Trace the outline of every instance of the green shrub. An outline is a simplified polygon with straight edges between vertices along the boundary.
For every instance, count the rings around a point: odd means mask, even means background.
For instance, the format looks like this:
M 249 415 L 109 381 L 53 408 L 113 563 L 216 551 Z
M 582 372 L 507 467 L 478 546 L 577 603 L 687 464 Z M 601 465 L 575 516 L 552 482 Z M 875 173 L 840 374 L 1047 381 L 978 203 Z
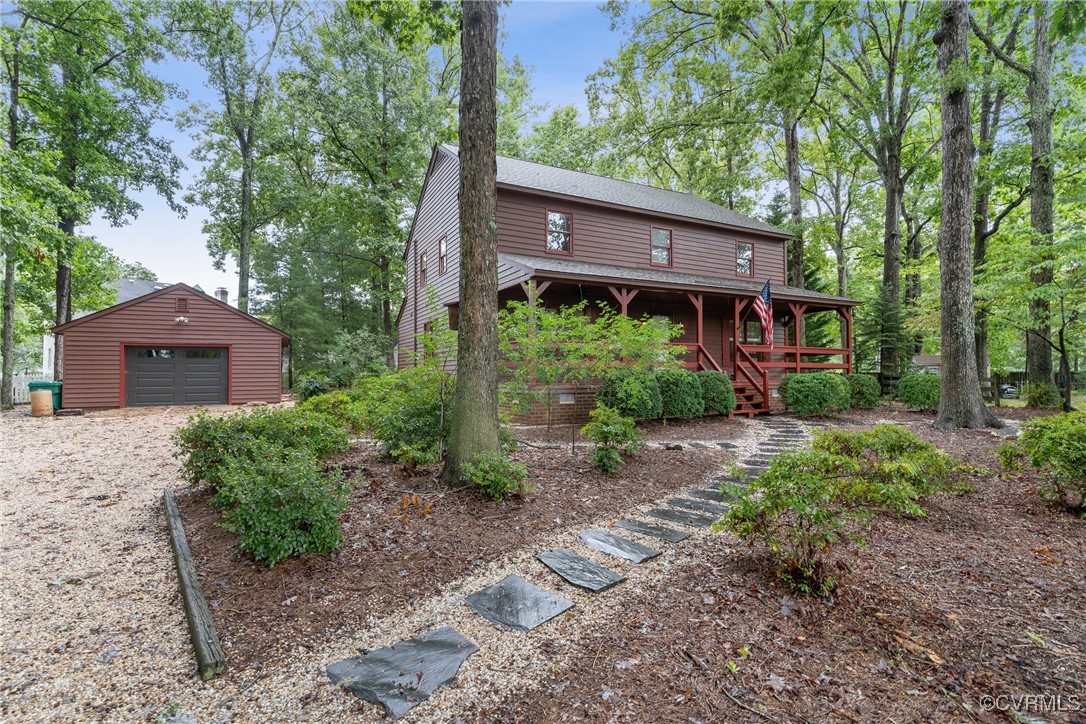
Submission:
M 850 391 L 851 407 L 867 409 L 878 407 L 881 403 L 881 387 L 878 380 L 874 375 L 862 374 L 848 374 L 846 378 Z
M 468 481 L 477 486 L 490 497 L 499 501 L 507 494 L 523 494 L 533 492 L 533 488 L 527 482 L 527 468 L 524 464 L 512 461 L 500 453 L 484 453 L 463 464 L 463 472 Z
M 295 383 L 294 388 L 300 402 L 304 402 L 310 398 L 322 394 L 327 393 L 331 387 L 329 379 L 325 373 L 311 372 L 302 374 Z
M 255 444 L 252 457 L 228 459 L 223 471 L 218 505 L 225 508 L 223 528 L 240 536 L 239 547 L 270 567 L 290 557 L 311 552 L 326 553 L 339 548 L 342 544 L 340 517 L 348 506 L 350 483 L 337 471 L 327 474 L 323 472 L 321 463 L 305 450 L 262 441 Z
M 941 380 L 940 375 L 924 373 L 903 376 L 898 384 L 897 397 L 910 408 L 916 410 L 937 411 L 939 406 Z
M 660 391 L 663 418 L 681 418 L 686 419 L 698 417 L 704 414 L 705 405 L 701 385 L 695 375 L 688 371 L 679 369 L 664 368 L 655 371 L 655 375 Z
M 1037 409 L 1052 409 L 1061 408 L 1063 401 L 1059 389 L 1053 384 L 1049 382 L 1040 382 L 1025 385 L 1024 394 L 1026 407 Z
M 590 412 L 590 422 L 581 429 L 583 435 L 594 443 L 593 461 L 598 470 L 605 473 L 614 473 L 622 461 L 622 453 L 631 453 L 641 446 L 642 437 L 636 426 L 633 418 L 624 415 L 616 409 L 598 404 L 596 408 Z
M 365 386 L 365 399 L 357 404 L 367 407 L 364 423 L 371 431 L 374 438 L 382 444 L 384 454 L 407 466 L 438 463 L 441 459 L 450 424 L 449 402 L 452 398 L 454 378 L 433 366 L 419 365 L 388 373 L 368 380 Z
M 1020 438 L 1015 441 L 1009 441 L 1000 447 L 1000 458 L 1005 468 L 1014 469 L 1024 457 L 1044 475 L 1044 484 L 1038 487 L 1038 494 L 1060 504 L 1068 510 L 1086 516 L 1086 412 L 1073 412 L 1053 416 L 1032 418 L 1023 423 Z
M 356 402 L 348 392 L 342 391 L 335 391 L 314 396 L 299 404 L 296 409 L 305 412 L 311 412 L 325 415 L 339 423 L 350 432 L 356 434 L 362 431 L 366 425 L 363 413 L 364 407 Z
M 828 372 L 817 373 L 791 374 L 785 375 L 778 387 L 778 392 L 784 400 L 789 410 L 800 416 L 818 416 L 849 409 L 850 393 L 848 384 L 842 375 Z
M 624 415 L 637 419 L 656 419 L 662 417 L 662 403 L 660 387 L 655 374 L 648 370 L 636 370 L 624 368 L 608 371 L 603 377 L 595 399 L 599 404 L 616 409 Z
M 296 409 L 269 411 L 265 409 L 258 409 L 251 412 L 240 412 L 225 416 L 211 416 L 204 410 L 189 418 L 188 424 L 178 429 L 170 438 L 177 448 L 173 457 L 182 459 L 181 475 L 190 485 L 209 484 L 215 491 L 220 487 L 222 471 L 230 459 L 253 459 L 255 444 L 261 440 L 280 444 L 285 447 L 303 449 L 316 458 L 323 458 L 335 452 L 345 451 L 349 444 L 346 432 L 337 422 L 325 415 Z
M 695 373 L 702 389 L 705 411 L 714 411 L 722 415 L 727 415 L 736 409 L 737 403 L 736 396 L 730 380 L 726 374 L 712 370 L 706 370 Z
M 920 498 L 945 488 L 954 465 L 944 453 L 898 426 L 882 424 L 857 434 L 835 431 L 819 433 L 809 446 L 777 455 L 767 470 L 745 486 L 725 486 L 735 502 L 722 521 L 714 525 L 714 530 L 728 530 L 749 544 L 760 543 L 776 557 L 782 579 L 799 591 L 823 594 L 836 588 L 835 565 L 829 558 L 835 547 L 845 543 L 865 544 L 863 534 L 879 510 L 902 515 L 923 516 Z

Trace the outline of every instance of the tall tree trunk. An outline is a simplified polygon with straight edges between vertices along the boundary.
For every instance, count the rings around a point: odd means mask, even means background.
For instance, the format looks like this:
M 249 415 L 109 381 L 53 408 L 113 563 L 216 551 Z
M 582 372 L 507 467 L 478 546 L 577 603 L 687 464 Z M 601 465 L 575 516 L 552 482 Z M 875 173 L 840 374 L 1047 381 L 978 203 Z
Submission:
M 253 224 L 252 215 L 252 180 L 253 158 L 251 144 L 243 143 L 242 150 L 241 198 L 238 261 L 238 310 L 248 313 L 249 307 L 250 267 L 252 228 Z
M 1000 425 L 984 404 L 976 370 L 972 273 L 972 230 L 974 167 L 974 153 L 968 80 L 969 9 L 967 0 L 943 0 L 941 25 L 935 35 L 942 89 L 941 117 L 942 123 L 942 214 L 938 240 L 940 256 L 941 304 L 941 388 L 939 410 L 934 425 L 938 429 L 975 428 Z
M 1054 46 L 1049 39 L 1050 21 L 1050 4 L 1042 1 L 1034 3 L 1034 51 L 1033 62 L 1026 90 L 1030 108 L 1031 152 L 1031 185 L 1030 212 L 1033 235 L 1031 242 L 1035 248 L 1041 249 L 1041 259 L 1046 261 L 1051 258 L 1042 249 L 1050 245 L 1054 227 L 1054 182 L 1052 129 L 1054 109 L 1051 97 L 1051 87 L 1054 59 Z M 1050 306 L 1047 300 L 1034 297 L 1029 304 L 1033 331 L 1027 338 L 1027 355 L 1028 383 L 1052 382 L 1053 362 L 1052 350 L 1048 342 L 1051 338 L 1050 319 Z M 1030 273 L 1031 286 L 1038 287 L 1051 284 L 1053 279 L 1051 267 L 1036 265 Z
M 461 33 L 462 58 L 460 108 L 460 308 L 457 360 L 458 367 L 448 454 L 443 475 L 447 484 L 459 484 L 463 476 L 463 464 L 480 454 L 499 451 L 498 385 L 497 380 L 498 343 L 497 336 L 498 293 L 497 284 L 496 161 L 496 52 L 498 9 L 495 1 L 466 2 L 463 7 Z
M 0 343 L 0 356 L 2 356 L 2 370 L 0 370 L 0 409 L 10 409 L 13 405 L 14 339 L 15 276 L 16 272 L 15 250 L 14 246 L 16 242 L 12 241 L 8 248 L 3 249 L 4 257 L 3 297 L 2 310 L 2 343 Z M 13 41 L 10 59 L 8 127 L 8 146 L 14 157 L 18 144 L 20 84 L 20 61 L 19 40 L 17 35 Z
M 805 288 L 804 269 L 804 246 L 801 189 L 801 178 L 798 123 L 793 112 L 784 112 L 784 123 L 786 158 L 786 172 L 789 192 L 790 220 L 794 236 L 789 245 L 790 249 L 789 265 L 791 278 L 790 283 L 792 287 Z
M 395 356 L 395 346 L 393 342 L 395 335 L 393 327 L 393 318 L 391 314 L 391 304 L 390 297 L 391 293 L 390 264 L 388 257 L 382 255 L 377 259 L 378 275 L 378 290 L 381 296 L 381 307 L 380 311 L 382 328 L 384 339 L 386 363 L 389 369 L 396 369 L 397 363 Z
M 72 208 L 66 205 L 59 212 L 61 237 L 57 243 L 55 286 L 55 325 L 59 326 L 72 320 L 71 300 L 71 263 L 75 240 L 76 217 Z M 61 177 L 69 191 L 74 192 L 78 185 L 77 175 L 79 168 L 76 145 L 79 134 L 79 115 L 73 112 L 68 114 L 68 123 L 61 141 L 62 156 L 61 163 Z M 64 339 L 62 335 L 54 335 L 54 380 L 62 380 L 63 371 Z M 75 93 L 79 90 L 69 88 L 75 83 L 65 67 L 62 71 L 62 83 L 67 93 Z M 83 47 L 78 47 L 77 53 L 83 56 Z
M 901 361 L 904 351 L 899 349 L 903 335 L 901 327 L 901 239 L 900 222 L 903 191 L 901 180 L 901 161 L 899 144 L 891 141 L 886 153 L 886 163 L 881 175 L 885 191 L 882 294 L 887 302 L 881 323 L 880 360 L 880 371 L 884 377 L 897 378 L 901 373 Z

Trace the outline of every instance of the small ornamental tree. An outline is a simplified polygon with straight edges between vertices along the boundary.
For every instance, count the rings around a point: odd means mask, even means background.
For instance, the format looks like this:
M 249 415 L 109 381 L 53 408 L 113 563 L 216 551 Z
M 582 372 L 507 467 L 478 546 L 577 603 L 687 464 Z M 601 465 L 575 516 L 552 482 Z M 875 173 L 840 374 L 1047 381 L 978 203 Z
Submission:
M 635 425 L 633 418 L 624 416 L 617 410 L 603 405 L 598 405 L 590 414 L 590 422 L 582 428 L 582 434 L 594 443 L 592 458 L 598 470 L 605 473 L 614 473 L 622 461 L 622 453 L 632 453 L 642 445 L 642 437 Z

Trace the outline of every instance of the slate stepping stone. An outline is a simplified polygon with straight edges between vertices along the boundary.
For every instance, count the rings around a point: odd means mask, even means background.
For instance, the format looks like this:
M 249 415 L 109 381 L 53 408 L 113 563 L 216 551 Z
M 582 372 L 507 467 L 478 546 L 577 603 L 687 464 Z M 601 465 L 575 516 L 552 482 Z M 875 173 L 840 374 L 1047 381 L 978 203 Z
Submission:
M 735 444 L 728 442 L 722 442 L 724 441 L 715 443 L 717 446 L 723 449 L 734 449 L 737 447 Z
M 370 651 L 359 657 L 342 660 L 329 665 L 325 671 L 331 681 L 342 686 L 363 700 L 382 705 L 389 716 L 400 719 L 413 707 L 429 698 L 433 691 L 454 677 L 462 663 L 479 648 L 452 627 L 443 627 L 386 648 Z
M 531 630 L 575 605 L 567 599 L 539 588 L 515 574 L 511 574 L 500 582 L 468 596 L 464 599 L 472 608 L 489 621 L 505 625 L 522 632 Z
M 692 490 L 687 492 L 686 495 L 691 498 L 711 501 L 716 502 L 725 502 L 730 498 L 718 490 L 710 490 L 712 489 L 702 490 Z
M 724 506 L 704 501 L 685 498 L 673 498 L 668 501 L 670 505 L 688 510 L 705 513 L 718 516 L 724 515 L 728 509 Z
M 716 518 L 688 511 L 671 508 L 655 508 L 647 511 L 647 515 L 665 520 L 694 527 L 708 527 L 716 522 Z
M 709 445 L 703 443 L 697 442 L 692 442 L 688 444 L 691 448 L 698 449 L 709 449 Z
M 582 541 L 589 547 L 639 564 L 661 555 L 661 551 L 600 529 L 589 529 L 578 534 Z
M 538 554 L 537 559 L 572 585 L 598 593 L 606 590 L 626 580 L 625 576 L 598 565 L 578 555 L 567 549 L 558 549 Z
M 679 542 L 689 537 L 688 533 L 663 526 L 634 520 L 620 520 L 615 525 L 620 528 L 638 533 L 644 535 L 657 538 L 671 542 Z

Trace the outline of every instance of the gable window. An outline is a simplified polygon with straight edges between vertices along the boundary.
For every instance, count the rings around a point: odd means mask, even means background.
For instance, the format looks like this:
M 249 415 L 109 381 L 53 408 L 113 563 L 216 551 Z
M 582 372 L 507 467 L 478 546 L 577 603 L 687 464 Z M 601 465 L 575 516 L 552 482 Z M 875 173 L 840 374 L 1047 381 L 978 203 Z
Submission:
M 672 232 L 670 229 L 658 228 L 653 227 L 651 230 L 651 250 L 650 263 L 654 265 L 668 266 L 672 266 Z
M 447 269 L 447 237 L 443 236 L 438 243 L 438 275 L 443 274 Z
M 751 243 L 739 242 L 737 246 L 736 274 L 742 276 L 753 276 L 753 247 Z
M 419 257 L 418 263 L 419 265 L 419 285 L 423 287 L 427 285 L 428 272 L 427 259 L 427 253 L 423 252 Z
M 547 229 L 546 252 L 553 253 L 572 254 L 572 214 L 547 210 Z

